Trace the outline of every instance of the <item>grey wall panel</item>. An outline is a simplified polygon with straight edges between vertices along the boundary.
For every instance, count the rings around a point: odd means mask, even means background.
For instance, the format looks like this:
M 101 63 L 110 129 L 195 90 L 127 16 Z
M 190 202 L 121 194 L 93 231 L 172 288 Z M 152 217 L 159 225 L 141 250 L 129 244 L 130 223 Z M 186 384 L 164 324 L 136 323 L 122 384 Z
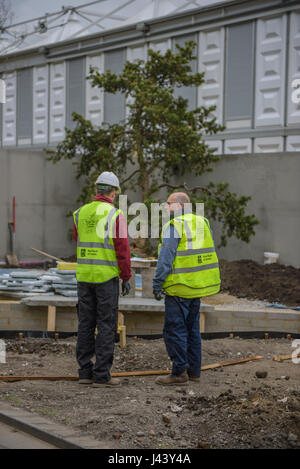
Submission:
M 85 115 L 85 89 L 86 85 L 85 80 L 85 58 L 80 58 L 76 59 L 67 61 L 67 79 L 66 92 L 67 96 L 66 103 L 66 125 L 69 129 L 73 129 L 75 125 L 72 118 L 72 113 L 75 112 L 81 115 Z
M 104 123 L 114 124 L 119 122 L 125 118 L 125 97 L 122 93 L 118 93 L 114 94 L 105 92 L 104 95 Z M 114 51 L 105 53 L 104 62 L 105 71 L 110 70 L 112 73 L 119 74 L 122 72 L 126 59 L 126 49 L 123 49 Z
M 197 108 L 197 90 L 196 86 L 192 87 L 182 86 L 184 87 L 176 87 L 174 93 L 176 97 L 182 96 L 181 97 L 188 100 L 188 109 L 191 110 Z M 173 39 L 172 47 L 174 52 L 177 52 L 176 44 L 182 47 L 185 46 L 185 42 L 193 40 L 197 43 L 197 39 L 196 35 L 192 34 L 193 35 L 188 35 L 180 36 L 179 38 Z M 197 60 L 193 60 L 190 65 L 191 65 L 192 73 L 197 73 Z M 197 46 L 194 50 L 194 56 L 198 57 L 197 56 L 198 52 L 197 51 Z
M 2 144 L 2 122 L 3 106 L 2 102 L 4 102 L 5 98 L 5 83 L 2 79 L 2 74 L 0 73 L 0 112 L 0 148 Z
M 234 238 L 229 239 L 226 247 L 218 250 L 219 258 L 229 260 L 252 259 L 263 264 L 265 251 L 270 252 L 276 252 L 280 253 L 279 263 L 300 267 L 299 233 L 300 229 L 299 203 L 300 197 L 300 151 L 292 153 L 278 153 L 254 155 L 228 155 L 216 163 L 214 171 L 207 180 L 207 174 L 197 178 L 193 177 L 186 179 L 189 187 L 205 185 L 209 181 L 216 183 L 230 182 L 229 189 L 239 195 L 250 195 L 253 199 L 248 203 L 246 213 L 249 214 L 254 213 L 261 223 L 255 227 L 256 236 L 252 237 L 249 244 L 245 243 Z M 211 225 L 214 232 L 217 245 L 220 239 L 221 227 L 215 221 L 211 220 Z
M 227 27 L 226 65 L 225 84 L 225 120 L 246 119 L 252 117 L 253 99 L 253 83 L 254 77 L 253 73 L 254 67 L 254 48 L 253 33 L 254 23 L 246 23 Z
M 34 70 L 31 68 L 20 70 L 17 71 L 17 121 L 16 125 L 17 137 L 17 142 L 20 139 L 29 139 L 31 140 L 27 143 L 31 143 L 33 128 L 33 71 Z
M 2 123 L 3 117 L 2 119 L 3 111 L 3 105 L 4 104 L 0 103 L 0 148 L 2 145 Z
M 57 165 L 47 162 L 45 153 L 41 151 L 14 149 L 0 149 L 0 214 L 1 218 L 0 231 L 0 260 L 3 260 L 9 249 L 9 240 L 8 223 L 12 218 L 12 198 L 16 196 L 16 250 L 19 260 L 26 261 L 36 259 L 41 260 L 40 256 L 33 253 L 31 246 L 53 254 L 59 257 L 72 255 L 76 253 L 76 243 L 69 240 L 68 233 L 73 224 L 72 218 L 67 218 L 66 214 L 71 210 L 78 208 L 76 200 L 79 194 L 80 190 L 71 161 L 64 161 Z

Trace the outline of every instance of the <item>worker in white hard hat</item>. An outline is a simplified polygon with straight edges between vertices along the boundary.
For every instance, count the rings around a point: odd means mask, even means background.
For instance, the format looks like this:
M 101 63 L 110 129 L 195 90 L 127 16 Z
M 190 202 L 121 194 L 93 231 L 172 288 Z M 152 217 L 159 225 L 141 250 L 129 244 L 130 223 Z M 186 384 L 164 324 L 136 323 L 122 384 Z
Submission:
M 77 243 L 77 265 L 76 274 L 78 285 L 78 335 L 76 351 L 76 355 L 79 366 L 79 384 L 91 384 L 95 387 L 109 386 L 114 387 L 120 385 L 120 380 L 111 377 L 110 371 L 113 362 L 114 348 L 118 317 L 119 277 L 122 281 L 122 296 L 129 294 L 130 288 L 129 280 L 131 276 L 130 253 L 126 221 L 122 212 L 113 205 L 116 195 L 120 190 L 120 185 L 117 176 L 111 172 L 102 172 L 96 181 L 96 196 L 92 202 L 83 206 L 74 212 L 74 223 L 73 236 Z M 95 354 L 96 358 L 94 365 L 92 359 Z M 98 332 L 95 340 L 95 332 L 96 326 Z

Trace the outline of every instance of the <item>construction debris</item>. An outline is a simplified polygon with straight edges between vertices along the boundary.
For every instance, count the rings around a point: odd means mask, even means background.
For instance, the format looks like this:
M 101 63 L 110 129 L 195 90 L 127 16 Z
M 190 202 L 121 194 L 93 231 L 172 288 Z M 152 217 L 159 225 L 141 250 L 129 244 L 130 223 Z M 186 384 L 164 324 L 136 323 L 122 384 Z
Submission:
M 291 354 L 282 356 L 274 357 L 273 360 L 276 361 L 281 361 L 288 360 L 294 358 L 298 358 L 300 357 L 300 353 L 295 356 L 293 355 L 295 354 Z

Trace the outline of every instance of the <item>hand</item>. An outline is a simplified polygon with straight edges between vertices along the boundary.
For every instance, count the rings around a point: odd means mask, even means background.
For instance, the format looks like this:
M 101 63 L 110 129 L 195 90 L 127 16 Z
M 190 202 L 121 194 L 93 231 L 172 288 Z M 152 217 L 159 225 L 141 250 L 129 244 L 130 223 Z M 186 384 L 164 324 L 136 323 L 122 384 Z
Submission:
M 121 296 L 125 296 L 129 294 L 131 286 L 130 288 L 130 286 L 129 281 L 123 281 L 122 284 L 122 291 Z
M 153 294 L 156 300 L 159 301 L 162 299 L 163 295 L 163 291 L 161 290 L 153 290 Z

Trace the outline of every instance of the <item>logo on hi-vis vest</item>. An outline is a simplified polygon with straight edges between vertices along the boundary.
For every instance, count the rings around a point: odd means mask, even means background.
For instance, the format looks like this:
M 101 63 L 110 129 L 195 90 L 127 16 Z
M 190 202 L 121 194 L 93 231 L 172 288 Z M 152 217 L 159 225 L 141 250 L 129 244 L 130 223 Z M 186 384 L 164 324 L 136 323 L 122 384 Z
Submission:
M 81 257 L 86 257 L 86 249 L 81 249 Z
M 213 253 L 208 253 L 206 254 L 198 255 L 198 264 L 206 264 L 212 262 L 213 255 L 211 254 Z

